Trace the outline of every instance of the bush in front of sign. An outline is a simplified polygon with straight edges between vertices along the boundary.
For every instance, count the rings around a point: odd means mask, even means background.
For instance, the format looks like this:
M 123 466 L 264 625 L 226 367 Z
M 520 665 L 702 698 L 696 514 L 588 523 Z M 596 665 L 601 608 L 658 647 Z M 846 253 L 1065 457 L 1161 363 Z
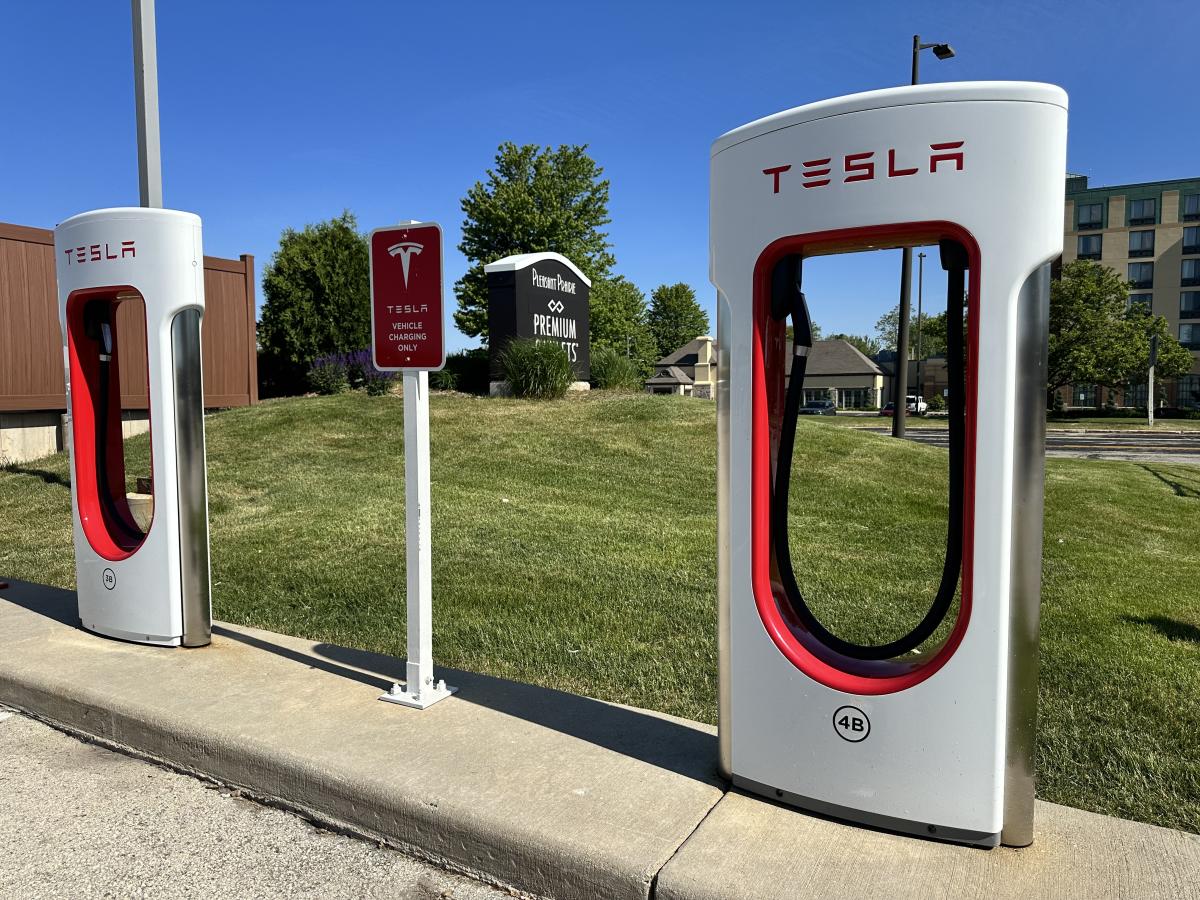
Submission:
M 346 354 L 336 353 L 316 357 L 309 367 L 308 376 L 309 387 L 318 394 L 329 395 L 346 392 L 351 388 L 348 363 Z
M 502 369 L 514 396 L 532 399 L 552 399 L 564 397 L 575 377 L 566 352 L 558 342 L 527 339 L 517 339 L 509 343 L 502 353 L 500 360 Z
M 598 389 L 611 390 L 641 391 L 644 385 L 636 362 L 612 347 L 602 346 L 594 349 L 591 355 L 590 367 L 592 384 Z

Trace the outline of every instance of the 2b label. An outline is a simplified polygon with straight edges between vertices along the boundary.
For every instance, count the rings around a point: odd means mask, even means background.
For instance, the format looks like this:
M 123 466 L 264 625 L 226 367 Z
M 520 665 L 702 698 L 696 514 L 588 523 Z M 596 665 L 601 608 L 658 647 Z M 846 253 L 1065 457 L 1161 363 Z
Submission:
M 842 706 L 837 709 L 833 716 L 833 723 L 836 733 L 844 740 L 855 743 L 865 740 L 870 732 L 870 723 L 868 717 L 859 709 L 853 706 Z

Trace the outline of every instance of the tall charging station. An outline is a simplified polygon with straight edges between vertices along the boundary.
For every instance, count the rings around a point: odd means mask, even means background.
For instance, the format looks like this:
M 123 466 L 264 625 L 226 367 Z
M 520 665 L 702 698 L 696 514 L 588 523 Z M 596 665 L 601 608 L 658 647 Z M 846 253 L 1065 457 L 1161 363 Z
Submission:
M 1061 253 L 1067 122 L 1067 95 L 1051 84 L 982 82 L 915 86 L 863 93 L 807 105 L 750 123 L 718 138 L 711 153 L 711 278 L 718 291 L 718 413 L 720 766 L 740 788 L 818 813 L 891 830 L 982 846 L 1029 844 L 1033 838 L 1033 755 L 1036 715 L 1044 461 L 1045 374 L 1051 262 Z M 949 485 L 945 565 L 928 613 L 908 635 L 883 645 L 858 645 L 836 636 L 814 615 L 802 593 L 803 557 L 793 559 L 788 510 L 804 503 L 804 471 L 792 472 L 796 425 L 811 334 L 803 286 L 804 261 L 809 257 L 854 251 L 936 245 L 948 279 Z
M 148 644 L 196 647 L 211 642 L 209 546 L 201 357 L 201 324 L 204 308 L 201 220 L 194 214 L 157 208 L 118 208 L 87 212 L 66 220 L 54 230 L 60 324 L 64 335 L 71 461 L 71 486 L 79 616 L 83 628 L 105 635 Z M 131 508 L 123 442 L 122 385 L 140 365 L 141 354 L 129 352 L 133 343 L 144 341 L 150 425 L 150 505 L 153 513 L 138 517 Z

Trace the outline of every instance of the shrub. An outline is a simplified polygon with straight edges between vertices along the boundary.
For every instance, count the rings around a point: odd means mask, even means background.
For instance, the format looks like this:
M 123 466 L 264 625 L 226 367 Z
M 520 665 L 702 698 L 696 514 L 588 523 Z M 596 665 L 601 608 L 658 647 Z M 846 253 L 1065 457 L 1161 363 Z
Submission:
M 643 383 L 637 364 L 612 347 L 602 346 L 595 349 L 591 358 L 591 380 L 595 387 L 602 390 L 628 390 L 637 391 L 642 389 Z
M 363 384 L 367 394 L 373 396 L 379 396 L 389 393 L 392 387 L 400 377 L 400 373 L 375 369 L 373 364 L 368 363 L 368 369 L 364 371 Z
M 447 368 L 429 373 L 429 384 L 431 389 L 436 390 L 453 391 L 457 389 L 458 383 L 458 373 L 448 368 L 449 360 L 447 358 Z
M 936 393 L 928 399 L 927 404 L 928 411 L 933 412 L 939 412 L 947 409 L 947 403 L 945 398 L 940 393 Z
M 318 394 L 330 395 L 345 392 L 350 389 L 350 380 L 346 354 L 335 353 L 316 357 L 310 366 L 308 373 L 308 381 L 311 388 Z
M 565 351 L 558 343 L 551 341 L 538 341 L 531 339 L 518 339 L 509 343 L 502 353 L 500 359 L 502 370 L 515 396 L 533 399 L 551 399 L 563 397 L 574 380 L 574 374 Z
M 470 393 L 488 395 L 491 380 L 489 352 L 487 348 L 475 348 L 448 355 L 443 373 L 454 380 L 454 385 L 444 389 L 454 389 Z

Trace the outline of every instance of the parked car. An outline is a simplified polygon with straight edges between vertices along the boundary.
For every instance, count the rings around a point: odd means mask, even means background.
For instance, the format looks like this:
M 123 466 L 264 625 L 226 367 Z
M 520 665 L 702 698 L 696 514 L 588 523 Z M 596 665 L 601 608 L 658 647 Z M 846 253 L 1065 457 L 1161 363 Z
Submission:
M 889 417 L 893 416 L 895 405 L 893 401 L 889 401 L 880 409 L 878 415 Z
M 837 409 L 835 403 L 831 400 L 816 400 L 807 402 L 798 412 L 801 415 L 824 415 L 831 416 L 837 414 Z

